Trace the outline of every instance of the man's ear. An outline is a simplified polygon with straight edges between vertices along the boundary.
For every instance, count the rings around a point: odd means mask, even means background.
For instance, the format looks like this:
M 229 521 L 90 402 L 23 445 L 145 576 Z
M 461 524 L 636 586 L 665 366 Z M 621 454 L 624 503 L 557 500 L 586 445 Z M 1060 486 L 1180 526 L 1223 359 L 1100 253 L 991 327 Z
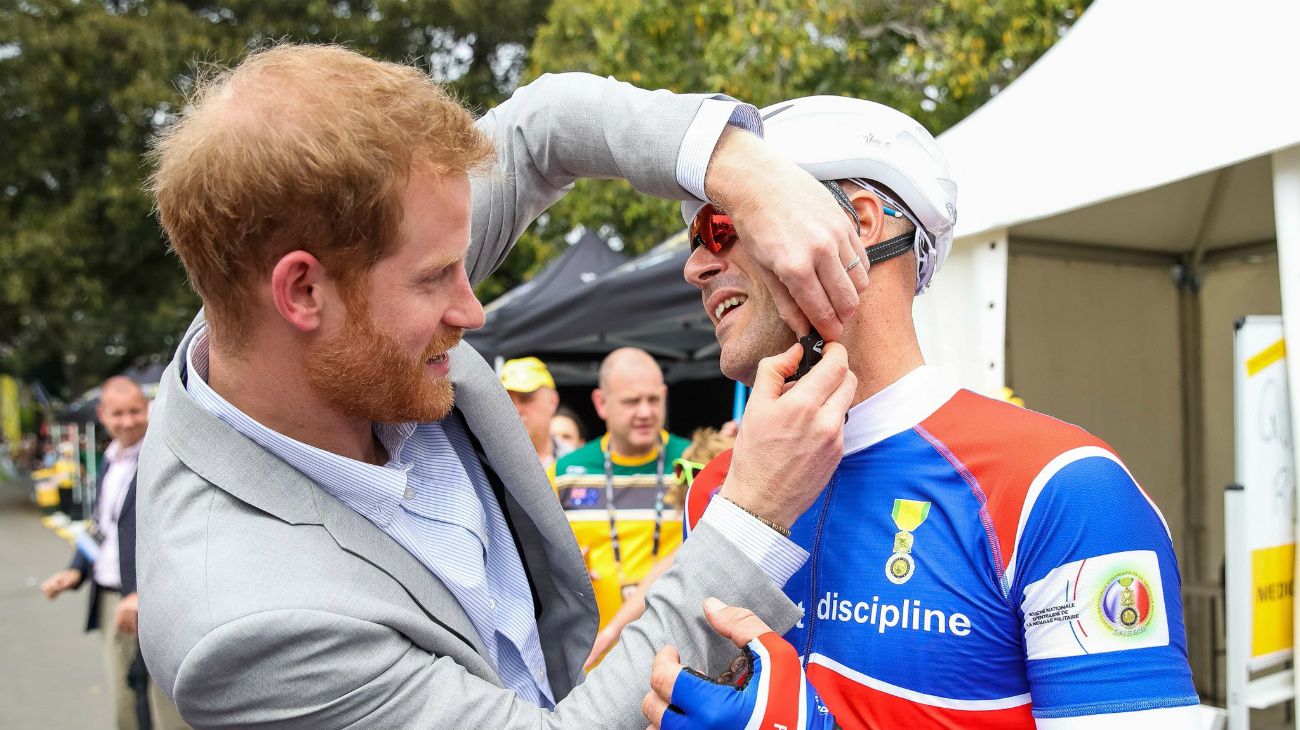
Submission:
M 602 420 L 606 420 L 605 401 L 605 397 L 601 389 L 597 388 L 592 391 L 592 402 L 599 416 Z
M 312 332 L 321 326 L 323 302 L 322 284 L 327 278 L 324 267 L 315 256 L 305 251 L 295 249 L 279 259 L 271 273 L 271 292 L 277 311 L 284 320 L 299 331 Z
M 864 249 L 881 241 L 887 216 L 884 213 L 880 199 L 873 193 L 856 185 L 848 185 L 844 187 L 859 219 L 861 228 L 861 245 Z

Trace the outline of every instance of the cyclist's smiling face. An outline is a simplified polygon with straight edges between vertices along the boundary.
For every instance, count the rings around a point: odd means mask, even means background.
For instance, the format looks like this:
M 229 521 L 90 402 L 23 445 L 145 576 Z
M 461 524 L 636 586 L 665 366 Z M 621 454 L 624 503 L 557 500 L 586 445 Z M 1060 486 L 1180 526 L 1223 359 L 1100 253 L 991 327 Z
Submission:
M 715 327 L 721 350 L 720 363 L 722 372 L 730 378 L 752 385 L 759 361 L 763 358 L 781 353 L 795 343 L 796 337 L 780 317 L 770 293 L 758 273 L 759 269 L 747 253 L 744 241 L 738 241 L 715 254 L 702 245 L 692 252 L 683 273 L 688 282 L 700 289 L 704 306 Z

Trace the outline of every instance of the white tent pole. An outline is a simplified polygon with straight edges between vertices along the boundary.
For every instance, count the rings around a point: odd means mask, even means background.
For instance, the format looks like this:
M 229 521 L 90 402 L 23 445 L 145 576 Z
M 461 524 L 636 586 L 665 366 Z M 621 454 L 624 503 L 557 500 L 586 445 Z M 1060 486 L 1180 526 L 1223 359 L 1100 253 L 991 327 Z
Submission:
M 1278 262 L 1281 288 L 1284 338 L 1290 351 L 1285 360 L 1289 385 L 1289 404 L 1293 424 L 1300 422 L 1297 418 L 1300 413 L 1300 356 L 1296 356 L 1300 351 L 1300 145 L 1272 154 L 1273 186 Z M 1292 436 L 1293 462 L 1300 465 L 1300 442 Z M 1294 604 L 1296 625 L 1300 625 L 1300 601 Z M 1300 682 L 1297 682 L 1297 696 L 1300 696 Z M 1295 676 L 1300 679 L 1300 671 Z
M 1001 390 L 1006 384 L 1006 327 L 1008 288 L 1009 238 L 1007 229 L 1001 229 L 990 234 L 976 246 L 974 254 L 975 292 L 974 301 L 978 303 L 977 315 L 981 377 L 979 381 L 980 392 L 991 397 L 1001 397 Z
M 1224 632 L 1226 643 L 1227 730 L 1249 730 L 1250 722 L 1249 692 L 1250 674 L 1249 666 L 1251 645 L 1250 624 L 1248 619 L 1251 615 L 1251 586 L 1246 497 L 1242 486 L 1235 484 L 1226 487 L 1224 494 L 1225 543 L 1225 590 L 1226 596 Z

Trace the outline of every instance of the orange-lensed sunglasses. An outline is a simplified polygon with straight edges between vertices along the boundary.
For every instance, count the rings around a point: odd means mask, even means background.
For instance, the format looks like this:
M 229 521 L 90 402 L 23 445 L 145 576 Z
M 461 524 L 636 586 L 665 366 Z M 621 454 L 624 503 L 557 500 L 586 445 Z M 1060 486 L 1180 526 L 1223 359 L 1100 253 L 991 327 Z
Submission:
M 734 224 L 730 216 L 717 210 L 712 204 L 706 204 L 692 220 L 688 233 L 692 252 L 701 245 L 714 254 L 719 254 L 738 240 L 738 235 Z M 850 218 L 860 234 L 861 230 L 859 218 L 848 197 L 839 184 L 833 181 L 823 181 L 823 185 L 832 193 L 838 203 Z M 885 205 L 883 209 L 886 215 L 902 218 L 902 214 Z M 872 257 L 873 263 L 879 259 Z

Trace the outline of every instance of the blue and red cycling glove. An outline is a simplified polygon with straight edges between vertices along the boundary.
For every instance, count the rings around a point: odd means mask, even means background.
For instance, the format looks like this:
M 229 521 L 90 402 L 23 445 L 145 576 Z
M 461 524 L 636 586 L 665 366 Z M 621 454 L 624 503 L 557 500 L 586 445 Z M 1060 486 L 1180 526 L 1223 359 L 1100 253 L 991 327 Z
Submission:
M 834 719 L 821 701 L 815 689 L 808 681 L 795 648 L 775 632 L 768 631 L 749 642 L 743 650 L 748 666 L 733 666 L 734 675 L 718 681 L 687 668 L 679 673 L 673 686 L 671 702 L 661 721 L 661 730 L 830 730 L 835 727 Z

